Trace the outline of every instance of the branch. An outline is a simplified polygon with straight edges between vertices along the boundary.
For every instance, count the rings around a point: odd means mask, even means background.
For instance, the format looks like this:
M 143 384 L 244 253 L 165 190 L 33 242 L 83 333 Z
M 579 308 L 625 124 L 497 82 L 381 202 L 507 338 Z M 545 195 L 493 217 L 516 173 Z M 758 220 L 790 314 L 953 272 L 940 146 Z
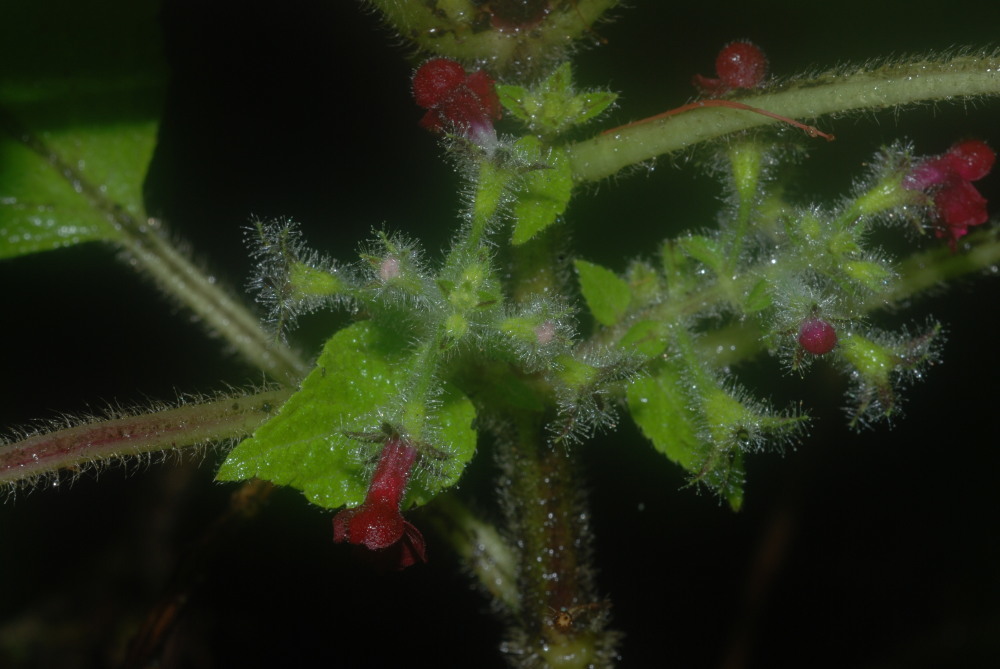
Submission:
M 919 102 L 953 100 L 988 95 L 1000 95 L 1000 53 L 982 52 L 948 59 L 928 60 L 892 65 L 851 73 L 830 73 L 813 79 L 795 81 L 783 90 L 739 99 L 742 103 L 790 118 L 809 118 L 854 111 L 876 111 Z M 685 113 L 622 128 L 620 132 L 602 135 L 568 146 L 568 153 L 574 177 L 577 182 L 601 180 L 624 168 L 734 132 L 777 123 L 775 119 L 738 109 L 711 107 L 694 109 Z
M 31 483 L 62 470 L 72 470 L 157 451 L 193 447 L 247 436 L 293 393 L 289 388 L 250 394 L 229 395 L 208 401 L 136 415 L 93 421 L 55 431 L 34 434 L 0 446 L 0 487 Z

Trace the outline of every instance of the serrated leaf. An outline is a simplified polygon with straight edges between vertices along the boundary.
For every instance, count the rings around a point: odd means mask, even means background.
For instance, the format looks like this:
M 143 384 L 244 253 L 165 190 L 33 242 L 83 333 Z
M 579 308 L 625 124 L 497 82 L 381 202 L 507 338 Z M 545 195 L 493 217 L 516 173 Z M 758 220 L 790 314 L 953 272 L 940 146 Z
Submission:
M 626 313 L 631 299 L 631 291 L 627 282 L 608 269 L 593 263 L 578 259 L 573 261 L 579 276 L 582 294 L 594 318 L 603 325 L 613 325 L 620 321 Z
M 652 375 L 639 378 L 628 387 L 626 395 L 629 410 L 636 423 L 658 451 L 691 473 L 696 473 L 700 470 L 704 457 L 704 448 L 697 434 L 698 415 L 690 409 L 691 401 L 683 391 L 683 385 L 680 371 L 673 364 L 664 362 Z
M 160 112 L 165 71 L 160 50 L 156 1 L 123 1 L 86 5 L 64 1 L 44 4 L 17 2 L 4 3 L 0 12 L 0 61 L 6 65 L 0 84 L 0 259 L 96 240 L 114 240 L 120 237 L 115 217 L 123 212 L 135 218 L 143 218 L 142 181 L 156 141 L 156 120 Z M 26 26 L 45 24 L 44 40 Z M 61 18 L 55 23 L 48 18 L 55 13 Z
M 682 370 L 675 361 L 664 360 L 650 376 L 637 379 L 627 390 L 626 397 L 629 410 L 636 423 L 658 451 L 687 471 L 693 479 L 702 483 L 728 501 L 733 510 L 739 510 L 743 500 L 743 455 L 739 449 L 725 449 L 707 442 L 700 433 L 705 418 L 696 407 L 698 402 L 685 391 L 686 384 Z
M 526 124 L 530 124 L 532 120 L 530 111 L 525 105 L 525 101 L 528 99 L 530 94 L 527 88 L 515 85 L 505 85 L 501 84 L 496 86 L 496 90 L 500 103 L 509 114 Z
M 516 146 L 526 162 L 536 164 L 537 168 L 529 171 L 525 174 L 516 194 L 517 199 L 513 208 L 515 220 L 512 243 L 516 245 L 523 244 L 557 221 L 564 212 L 570 200 L 573 184 L 571 168 L 564 149 L 555 147 L 544 153 L 541 141 L 531 135 L 519 139 Z
M 243 480 L 255 477 L 296 488 L 317 505 L 328 508 L 359 505 L 364 499 L 371 473 L 363 453 L 371 453 L 372 445 L 363 435 L 378 434 L 386 410 L 397 402 L 411 363 L 404 336 L 368 320 L 345 328 L 328 340 L 312 372 L 276 416 L 232 450 L 216 475 L 218 480 Z M 432 418 L 433 451 L 441 453 L 428 467 L 420 468 L 412 480 L 407 495 L 408 503 L 422 504 L 456 482 L 475 451 L 476 434 L 472 427 L 475 411 L 469 399 L 451 387 L 441 397 Z

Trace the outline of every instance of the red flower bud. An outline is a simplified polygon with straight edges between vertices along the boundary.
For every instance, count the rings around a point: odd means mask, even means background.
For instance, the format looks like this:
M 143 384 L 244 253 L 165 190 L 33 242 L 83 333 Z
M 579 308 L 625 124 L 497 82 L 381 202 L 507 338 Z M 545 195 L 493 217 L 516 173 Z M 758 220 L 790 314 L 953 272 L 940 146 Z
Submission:
M 828 322 L 819 318 L 809 318 L 800 325 L 798 337 L 799 345 L 806 351 L 814 355 L 822 355 L 830 352 L 835 347 L 838 340 L 835 328 Z
M 715 64 L 718 80 L 695 75 L 692 83 L 706 95 L 712 97 L 718 97 L 735 88 L 750 89 L 758 87 L 766 76 L 768 64 L 765 55 L 759 47 L 747 41 L 736 41 L 727 45 L 719 52 Z
M 717 74 L 723 83 L 733 88 L 751 89 L 760 85 L 766 76 L 768 64 L 765 56 L 760 48 L 747 41 L 736 41 L 725 46 L 718 55 L 715 64 Z
M 495 88 L 495 81 L 486 73 L 480 70 L 467 75 L 459 63 L 445 58 L 437 58 L 425 62 L 413 76 L 413 94 L 418 105 L 428 110 L 420 122 L 421 126 L 434 132 L 443 132 L 450 129 L 454 129 L 476 143 L 485 146 L 495 144 L 496 140 L 493 122 L 501 118 L 502 110 Z

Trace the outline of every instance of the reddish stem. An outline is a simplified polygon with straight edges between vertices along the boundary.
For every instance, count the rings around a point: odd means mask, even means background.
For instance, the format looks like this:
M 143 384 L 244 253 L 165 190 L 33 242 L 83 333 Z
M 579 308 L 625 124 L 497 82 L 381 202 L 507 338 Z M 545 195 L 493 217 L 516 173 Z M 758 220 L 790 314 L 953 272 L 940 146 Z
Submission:
M 811 137 L 820 137 L 832 142 L 836 136 L 821 131 L 816 127 L 802 123 L 790 118 L 759 108 L 735 101 L 713 99 L 693 102 L 661 113 L 656 115 L 607 130 L 603 131 L 602 134 L 611 134 L 619 131 L 676 115 L 699 108 L 710 107 L 722 107 L 753 112 L 789 124 L 802 130 Z

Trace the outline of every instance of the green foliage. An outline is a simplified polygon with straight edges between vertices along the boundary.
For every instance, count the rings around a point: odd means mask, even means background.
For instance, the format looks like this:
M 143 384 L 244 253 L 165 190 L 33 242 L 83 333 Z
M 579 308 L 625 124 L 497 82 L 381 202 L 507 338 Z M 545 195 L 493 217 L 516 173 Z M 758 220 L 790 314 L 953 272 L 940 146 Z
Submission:
M 524 136 L 513 145 L 522 161 L 531 166 L 522 177 L 517 187 L 513 209 L 515 224 L 511 243 L 518 245 L 525 243 L 549 226 L 557 222 L 569 203 L 573 185 L 571 172 L 564 151 L 557 147 L 546 150 L 540 140 L 532 136 Z
M 628 309 L 631 298 L 631 291 L 628 284 L 608 269 L 581 259 L 575 259 L 574 264 L 579 276 L 581 291 L 591 313 L 601 325 L 613 325 L 621 321 Z
M 301 389 L 284 404 L 277 415 L 240 444 L 228 456 L 216 475 L 219 480 L 236 481 L 257 477 L 301 490 L 311 502 L 326 508 L 359 505 L 364 499 L 374 447 L 385 439 L 385 427 L 400 425 L 408 408 L 398 395 L 414 365 L 413 354 L 399 333 L 368 321 L 341 330 L 327 342 L 313 372 L 302 382 Z M 427 417 L 429 428 L 418 440 L 429 462 L 408 491 L 409 503 L 424 504 L 440 491 L 454 484 L 475 451 L 476 436 L 471 427 L 475 412 L 470 401 L 453 388 L 448 388 Z
M 531 132 L 550 140 L 571 128 L 596 118 L 610 107 L 617 98 L 617 94 L 606 91 L 595 91 L 576 93 L 573 86 L 571 64 L 565 61 L 550 75 L 535 86 L 499 85 L 497 91 L 501 103 L 508 112 L 523 123 Z
M 45 38 L 19 27 L 33 11 L 26 2 L 7 3 L 0 20 L 0 62 L 19 67 L 5 67 L 0 80 L 0 229 L 0 259 L 98 240 L 122 242 L 121 214 L 143 220 L 142 181 L 154 147 L 165 79 L 155 19 L 155 2 L 109 3 L 99 8 L 61 1 L 46 8 L 60 19 L 51 21 Z M 126 40 L 114 33 L 114 26 L 123 18 L 136 27 Z M 73 76 L 66 75 L 66 62 L 74 62 Z M 114 54 L 107 45 L 115 44 Z
M 615 424 L 622 404 L 656 450 L 737 511 L 744 501 L 746 457 L 796 442 L 807 420 L 801 409 L 778 411 L 762 398 L 766 391 L 738 381 L 741 361 L 766 352 L 803 377 L 814 360 L 829 364 L 849 379 L 852 427 L 897 417 L 903 388 L 936 359 L 940 327 L 933 323 L 917 334 L 877 330 L 870 313 L 917 292 L 901 264 L 879 241 L 896 248 L 902 222 L 931 221 L 931 195 L 904 188 L 905 176 L 919 158 L 903 144 L 884 148 L 847 197 L 811 204 L 775 176 L 783 160 L 804 155 L 783 136 L 747 128 L 772 122 L 742 109 L 701 108 L 577 140 L 577 130 L 616 102 L 613 92 L 576 92 L 565 44 L 584 35 L 611 0 L 545 4 L 395 0 L 375 3 L 394 26 L 430 53 L 454 55 L 507 81 L 496 92 L 525 135 L 451 132 L 443 145 L 464 179 L 466 200 L 452 245 L 440 262 L 429 260 L 419 243 L 402 234 L 379 232 L 352 263 L 338 263 L 306 247 L 293 223 L 258 223 L 250 234 L 258 267 L 253 286 L 278 329 L 313 309 L 346 307 L 356 321 L 330 337 L 304 380 L 294 359 L 280 375 L 265 361 L 283 355 L 280 343 L 261 336 L 257 367 L 288 385 L 273 397 L 291 396 L 270 420 L 232 450 L 216 476 L 221 481 L 265 480 L 295 488 L 323 509 L 359 505 L 373 490 L 371 473 L 380 448 L 391 435 L 400 435 L 420 453 L 414 478 L 395 482 L 406 489 L 404 507 L 426 503 L 459 481 L 483 431 L 495 432 L 510 535 L 485 549 L 476 534 L 448 531 L 485 563 L 504 552 L 505 601 L 524 628 L 512 643 L 512 656 L 546 657 L 553 665 L 615 656 L 601 599 L 587 583 L 585 513 L 578 511 L 577 473 L 572 466 L 577 442 Z M 159 81 L 96 68 L 71 88 L 52 78 L 0 80 L 3 134 L 0 138 L 0 257 L 10 257 L 93 240 L 116 242 L 140 258 L 147 238 L 163 246 L 154 260 L 170 259 L 162 283 L 176 294 L 193 293 L 191 304 L 223 305 L 219 294 L 178 288 L 169 279 L 197 275 L 162 237 L 128 223 L 145 220 L 139 178 L 153 150 Z M 564 219 L 576 185 L 725 134 L 726 144 L 706 148 L 711 174 L 726 186 L 721 214 L 661 244 L 659 256 L 629 260 L 622 274 L 566 253 Z M 876 108 L 918 100 L 996 93 L 995 54 L 818 77 L 731 96 L 798 115 Z M 819 318 L 837 335 L 828 348 L 810 351 L 802 342 L 800 326 Z M 965 274 L 994 262 L 984 255 L 965 265 L 935 254 L 927 264 Z M 593 330 L 580 333 L 574 324 L 584 307 L 594 318 Z M 244 434 L 256 421 L 242 421 L 219 437 Z M 229 343 L 243 345 L 245 332 L 220 330 Z M 579 296 L 565 275 L 571 262 L 579 281 Z M 270 401 L 253 407 L 254 419 L 270 411 Z M 226 307 L 217 322 L 238 321 Z M 474 107 L 483 91 L 460 101 Z M 974 243 L 998 246 L 984 234 Z M 559 589 L 548 587 L 558 567 Z M 512 10 L 525 25 L 510 26 Z M 25 38 L 7 35 L 21 49 Z

